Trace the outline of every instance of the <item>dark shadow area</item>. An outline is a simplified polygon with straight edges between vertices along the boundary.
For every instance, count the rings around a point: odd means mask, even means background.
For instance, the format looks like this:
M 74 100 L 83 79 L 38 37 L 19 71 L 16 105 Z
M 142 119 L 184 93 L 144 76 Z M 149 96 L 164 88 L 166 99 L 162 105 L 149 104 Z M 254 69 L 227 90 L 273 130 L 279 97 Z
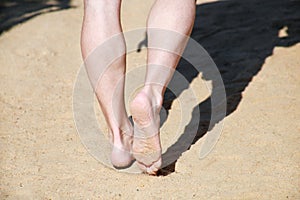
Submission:
M 1 0 L 0 5 L 0 34 L 18 24 L 26 21 L 34 17 L 44 13 L 57 11 L 65 9 L 71 8 L 70 4 L 70 0 Z
M 300 42 L 300 1 L 278 0 L 233 0 L 229 1 L 222 1 L 211 3 L 202 4 L 197 6 L 196 19 L 191 37 L 203 46 L 213 59 L 219 70 L 225 86 L 227 105 L 226 117 L 234 112 L 237 108 L 242 99 L 242 93 L 249 84 L 255 75 L 261 70 L 266 58 L 272 55 L 274 47 L 279 46 L 288 47 Z M 189 131 L 194 124 L 199 124 L 197 133 L 192 143 L 189 147 L 196 142 L 207 133 L 211 119 L 211 98 L 208 98 L 193 109 L 191 122 L 185 128 L 185 130 L 175 144 L 169 147 L 163 155 L 163 160 L 167 157 L 172 156 L 176 161 L 160 171 L 159 175 L 166 175 L 174 172 L 177 159 L 181 156 L 183 152 L 181 146 L 184 146 L 185 138 L 192 134 Z M 182 58 L 176 69 L 191 83 L 200 73 L 189 63 Z M 163 108 L 168 111 L 171 107 L 173 102 L 184 90 L 188 89 L 189 85 L 183 83 L 180 87 L 180 93 L 174 94 L 168 89 L 165 94 Z M 284 28 L 287 30 L 285 37 L 279 37 L 278 32 Z M 199 120 L 199 116 L 195 116 L 196 110 L 200 109 L 200 122 L 195 122 L 195 120 Z M 203 80 L 209 80 L 205 72 L 201 72 Z M 214 82 L 212 82 L 212 94 L 214 91 Z M 162 124 L 167 118 L 162 116 Z M 212 125 L 218 123 L 218 121 L 214 121 Z M 283 71 L 286 66 L 282 66 Z M 139 47 L 144 44 L 142 42 Z

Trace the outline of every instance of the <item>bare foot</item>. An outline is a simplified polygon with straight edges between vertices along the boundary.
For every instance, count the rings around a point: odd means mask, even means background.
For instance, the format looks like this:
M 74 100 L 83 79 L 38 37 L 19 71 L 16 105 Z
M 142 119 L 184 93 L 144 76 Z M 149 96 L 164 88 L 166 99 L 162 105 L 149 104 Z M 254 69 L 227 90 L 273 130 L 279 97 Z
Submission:
M 113 142 L 112 140 L 113 146 L 111 156 L 111 162 L 114 167 L 118 169 L 126 168 L 130 166 L 133 163 L 134 159 L 131 153 L 132 144 L 133 136 L 132 132 L 134 131 L 128 130 L 130 131 L 117 133 L 115 132 L 113 135 Z
M 161 158 L 161 148 L 159 131 L 160 125 L 160 118 L 159 113 L 160 107 L 160 103 L 156 103 L 156 102 L 152 95 L 147 94 L 142 91 L 135 97 L 130 106 L 131 112 L 133 118 L 134 124 L 134 137 L 132 151 L 133 155 L 135 158 L 139 167 L 145 172 L 149 174 L 155 175 L 161 166 L 162 161 Z

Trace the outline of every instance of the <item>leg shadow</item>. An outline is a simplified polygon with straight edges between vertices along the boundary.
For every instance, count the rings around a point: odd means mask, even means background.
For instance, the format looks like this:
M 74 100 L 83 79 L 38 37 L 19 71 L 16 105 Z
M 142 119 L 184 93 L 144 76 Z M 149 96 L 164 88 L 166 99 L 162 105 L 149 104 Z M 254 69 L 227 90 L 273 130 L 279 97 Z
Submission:
M 191 37 L 202 45 L 207 51 L 213 59 L 217 66 L 223 80 L 225 88 L 227 105 L 226 116 L 234 112 L 237 108 L 242 99 L 242 93 L 249 84 L 255 75 L 261 70 L 266 58 L 272 55 L 274 47 L 279 46 L 288 47 L 300 42 L 300 1 L 278 0 L 244 0 L 242 1 L 236 0 L 230 1 L 223 1 L 198 5 L 195 23 Z M 159 175 L 167 175 L 175 171 L 176 161 L 186 149 L 182 148 L 185 138 L 194 134 L 189 132 L 195 124 L 199 124 L 197 133 L 189 147 L 194 144 L 208 132 L 210 123 L 213 123 L 211 127 L 219 121 L 211 121 L 211 96 L 194 108 L 191 120 L 177 141 L 171 146 L 167 150 L 163 155 L 163 160 L 168 157 L 172 156 L 175 161 L 171 164 L 161 170 Z M 186 78 L 190 84 L 199 72 L 192 65 L 182 58 L 176 70 Z M 182 84 L 180 89 L 181 93 L 175 94 L 168 90 L 165 93 L 163 106 L 165 110 L 171 109 L 173 101 L 185 90 L 189 87 L 189 84 Z M 279 30 L 284 28 L 287 30 L 286 36 L 278 37 Z M 201 77 L 206 80 L 210 80 L 204 70 Z M 212 94 L 216 88 L 212 79 Z M 197 109 L 200 109 L 200 122 L 198 115 Z M 162 123 L 166 121 L 166 117 L 162 117 Z

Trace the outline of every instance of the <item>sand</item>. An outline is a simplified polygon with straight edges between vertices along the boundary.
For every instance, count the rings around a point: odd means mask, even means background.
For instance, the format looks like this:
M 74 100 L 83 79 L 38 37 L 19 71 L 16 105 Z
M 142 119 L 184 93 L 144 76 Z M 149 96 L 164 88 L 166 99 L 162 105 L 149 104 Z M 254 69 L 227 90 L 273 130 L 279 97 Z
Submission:
M 244 13 L 241 6 L 237 9 L 234 3 L 199 2 L 197 20 L 198 24 L 194 32 L 194 38 L 199 37 L 205 47 L 220 67 L 228 94 L 228 113 L 224 120 L 224 126 L 220 139 L 211 153 L 203 159 L 199 160 L 199 151 L 206 136 L 196 140 L 194 145 L 180 156 L 172 170 L 164 176 L 155 177 L 142 174 L 134 174 L 119 172 L 104 166 L 90 155 L 80 141 L 73 118 L 72 101 L 73 88 L 78 71 L 82 63 L 79 44 L 83 4 L 74 0 L 73 8 L 42 14 L 14 27 L 0 35 L 0 49 L 1 78 L 0 105 L 1 111 L 0 142 L 1 154 L 0 199 L 163 199 L 300 199 L 300 154 L 299 150 L 300 134 L 300 58 L 299 23 L 299 14 L 286 12 L 281 16 L 278 10 L 276 16 L 267 11 L 268 19 L 274 22 L 281 20 L 278 27 L 270 26 L 262 20 L 265 16 L 252 20 L 251 14 L 264 13 L 266 8 L 282 4 L 271 0 L 267 6 L 251 5 L 255 12 Z M 130 30 L 143 26 L 152 1 L 129 0 L 123 2 L 122 15 L 124 30 Z M 180 117 L 180 102 L 174 100 L 162 133 L 163 144 L 166 148 L 174 143 L 171 133 Z M 203 103 L 210 95 L 204 84 L 213 84 L 200 73 L 191 82 L 190 87 L 197 91 L 199 108 L 205 107 Z M 141 52 L 129 54 L 128 69 L 133 70 L 145 62 L 145 49 Z M 223 22 L 225 11 L 234 8 L 238 10 L 236 16 L 232 10 L 227 16 L 231 23 Z M 104 120 L 99 120 L 100 127 L 105 128 Z M 244 21 L 248 28 L 243 28 L 239 21 Z M 230 44 L 222 43 L 221 37 Z M 219 18 L 220 24 L 213 20 Z M 247 34 L 241 37 L 246 29 Z

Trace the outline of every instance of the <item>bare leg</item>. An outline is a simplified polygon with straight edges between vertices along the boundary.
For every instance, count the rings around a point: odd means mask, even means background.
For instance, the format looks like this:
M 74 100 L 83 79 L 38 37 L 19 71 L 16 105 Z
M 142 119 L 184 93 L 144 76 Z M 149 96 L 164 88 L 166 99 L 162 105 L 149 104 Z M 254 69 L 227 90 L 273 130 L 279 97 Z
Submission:
M 88 72 L 93 72 L 101 70 L 104 72 L 102 77 L 94 86 L 97 97 L 101 108 L 105 116 L 111 137 L 114 146 L 112 150 L 111 159 L 112 164 L 117 167 L 124 167 L 130 164 L 133 159 L 130 153 L 131 149 L 133 129 L 128 119 L 124 103 L 124 85 L 125 63 L 125 43 L 122 33 L 121 37 L 117 43 L 117 47 L 111 46 L 110 49 L 104 49 L 105 51 L 117 48 L 124 53 L 116 60 L 105 69 L 99 69 L 106 66 L 96 65 L 99 63 L 104 62 L 102 58 L 97 59 L 94 63 L 86 65 Z M 93 51 L 96 48 L 112 36 L 122 32 L 120 22 L 120 8 L 121 0 L 85 0 L 84 16 L 81 40 L 82 54 L 85 61 L 87 64 L 90 58 L 89 56 Z
M 195 15 L 195 0 L 174 0 L 170 1 L 164 0 L 156 0 L 149 15 L 147 24 L 148 30 L 148 46 L 151 47 L 156 46 L 163 42 L 168 44 L 167 51 L 155 49 L 148 49 L 147 73 L 144 87 L 131 103 L 131 111 L 135 124 L 134 131 L 133 154 L 142 170 L 150 174 L 155 174 L 161 166 L 161 148 L 159 132 L 159 114 L 163 100 L 163 95 L 177 65 L 180 57 L 176 53 L 182 52 L 186 43 L 186 37 L 178 37 L 180 34 L 185 35 L 189 35 L 191 31 Z M 166 30 L 172 32 L 176 32 L 179 34 L 168 34 L 166 31 L 162 32 L 151 29 L 152 28 Z

